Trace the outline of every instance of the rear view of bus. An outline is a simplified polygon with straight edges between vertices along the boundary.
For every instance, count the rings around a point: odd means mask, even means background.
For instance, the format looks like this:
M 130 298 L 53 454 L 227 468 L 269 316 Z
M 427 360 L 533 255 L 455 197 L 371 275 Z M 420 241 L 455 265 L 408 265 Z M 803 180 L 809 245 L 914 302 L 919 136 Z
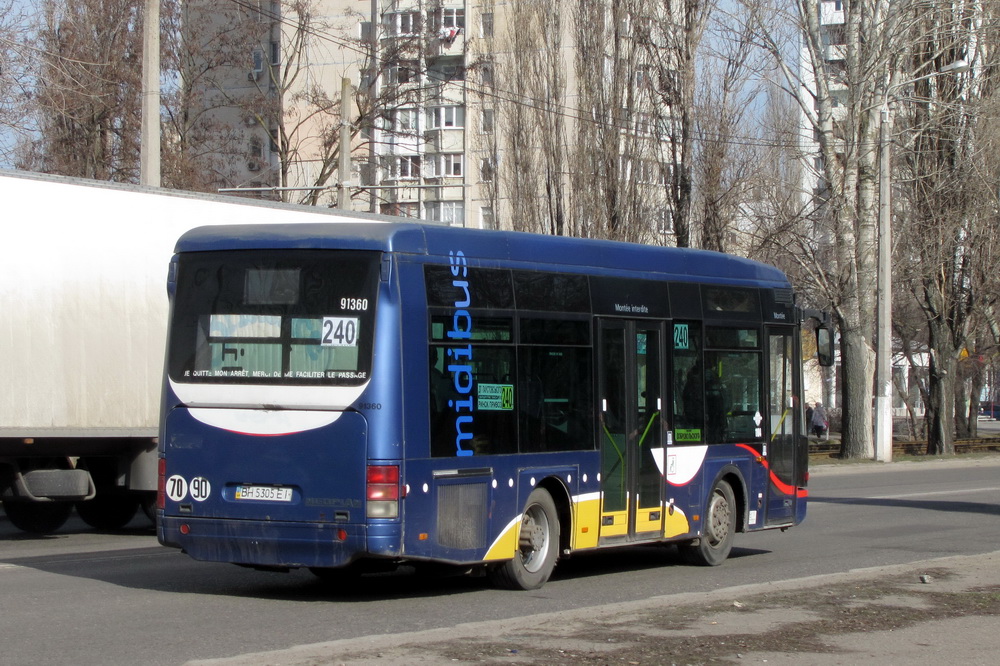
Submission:
M 362 398 L 392 402 L 392 395 L 365 396 L 371 384 L 377 304 L 388 284 L 382 276 L 382 252 L 359 241 L 357 249 L 299 249 L 270 240 L 255 247 L 252 230 L 224 238 L 206 229 L 192 231 L 179 241 L 169 276 L 171 315 L 163 398 L 158 535 L 161 543 L 181 548 L 195 559 L 262 566 L 341 567 L 363 550 L 389 557 L 398 552 L 399 460 L 371 461 L 368 419 L 350 407 Z

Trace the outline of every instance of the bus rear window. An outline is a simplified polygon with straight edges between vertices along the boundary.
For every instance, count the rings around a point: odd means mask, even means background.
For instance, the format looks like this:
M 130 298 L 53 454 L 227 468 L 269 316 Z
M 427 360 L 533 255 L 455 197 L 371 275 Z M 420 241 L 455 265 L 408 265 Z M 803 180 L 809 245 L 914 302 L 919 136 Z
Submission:
M 179 382 L 350 385 L 361 384 L 369 379 L 374 333 L 374 316 L 379 279 L 379 253 L 365 252 L 292 250 L 269 252 L 217 252 L 180 255 L 170 335 L 168 368 L 171 378 Z

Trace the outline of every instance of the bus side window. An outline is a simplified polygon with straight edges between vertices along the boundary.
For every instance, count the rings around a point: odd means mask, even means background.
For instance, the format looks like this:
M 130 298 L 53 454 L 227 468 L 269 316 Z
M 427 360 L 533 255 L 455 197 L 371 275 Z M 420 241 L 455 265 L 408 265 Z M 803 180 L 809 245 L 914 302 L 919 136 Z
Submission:
M 709 325 L 706 329 L 706 346 L 709 350 L 705 352 L 706 372 L 706 434 L 710 443 L 759 441 L 763 438 L 761 402 L 762 386 L 762 359 L 759 329 L 743 327 L 735 328 Z
M 679 444 L 700 442 L 704 440 L 704 371 L 702 355 L 701 326 L 698 322 L 675 322 L 673 326 L 672 365 L 673 378 L 672 385 L 674 442 Z
M 508 317 L 476 316 L 472 341 L 457 344 L 446 336 L 451 317 L 433 315 L 431 323 L 431 345 L 429 349 L 429 410 L 431 455 L 437 457 L 466 456 L 513 453 L 517 452 L 516 386 L 513 382 L 515 349 L 511 343 L 512 320 Z
M 520 327 L 521 337 L 518 352 L 518 397 L 520 453 L 593 449 L 593 398 L 591 381 L 593 361 L 589 321 L 530 318 L 522 318 Z

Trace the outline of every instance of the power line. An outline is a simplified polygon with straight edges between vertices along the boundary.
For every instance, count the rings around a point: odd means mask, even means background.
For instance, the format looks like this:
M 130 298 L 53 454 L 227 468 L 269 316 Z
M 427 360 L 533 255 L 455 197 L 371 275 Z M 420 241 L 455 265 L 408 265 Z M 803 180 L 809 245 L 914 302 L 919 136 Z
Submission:
M 506 90 L 494 85 L 480 84 L 472 88 L 467 79 L 459 81 L 447 81 L 469 94 L 478 95 L 525 108 L 566 118 L 581 124 L 588 124 L 595 127 L 625 132 L 632 131 L 632 127 L 586 115 L 581 110 L 557 101 L 532 97 Z M 266 18 L 337 46 L 344 50 L 356 53 L 366 59 L 372 59 L 376 51 L 364 48 L 353 42 L 315 29 L 310 26 L 264 9 L 250 0 L 230 0 L 231 3 L 248 11 L 257 13 Z M 728 137 L 710 132 L 699 134 L 698 139 L 705 142 L 744 147 L 775 148 L 786 148 L 793 149 L 799 146 L 798 142 L 776 141 L 767 141 L 754 137 Z M 411 67 L 400 67 L 418 76 L 423 76 L 427 73 Z M 374 23 L 372 29 L 372 40 L 376 39 Z M 667 140 L 673 139 L 673 135 L 665 135 Z

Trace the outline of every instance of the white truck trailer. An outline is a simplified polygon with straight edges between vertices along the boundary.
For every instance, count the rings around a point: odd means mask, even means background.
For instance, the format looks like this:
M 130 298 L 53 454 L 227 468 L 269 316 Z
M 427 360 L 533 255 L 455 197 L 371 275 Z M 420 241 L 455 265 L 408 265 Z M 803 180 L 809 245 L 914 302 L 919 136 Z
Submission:
M 186 229 L 207 224 L 337 221 L 331 211 L 206 195 L 199 195 L 0 170 L 0 449 L 0 496 L 7 519 L 21 530 L 43 533 L 59 529 L 75 506 L 82 519 L 96 528 L 118 528 L 130 522 L 141 504 L 150 512 L 156 496 L 157 437 L 168 303 L 165 280 L 175 241 Z

